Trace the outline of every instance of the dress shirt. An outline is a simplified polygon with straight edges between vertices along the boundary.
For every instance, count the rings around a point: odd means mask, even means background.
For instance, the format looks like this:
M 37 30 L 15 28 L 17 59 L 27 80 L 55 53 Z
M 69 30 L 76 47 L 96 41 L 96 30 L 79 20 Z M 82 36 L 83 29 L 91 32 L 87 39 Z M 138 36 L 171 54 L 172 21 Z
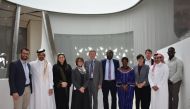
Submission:
M 29 73 L 29 69 L 27 63 L 28 65 L 27 61 L 21 60 L 22 65 L 24 70 L 26 80 L 25 84 L 27 85 L 30 84 Z
M 151 59 L 149 60 L 146 59 L 145 62 L 145 64 L 149 66 L 149 68 L 150 68 L 152 64 L 151 63 Z
M 115 80 L 115 67 L 112 59 L 110 60 L 107 59 L 106 63 L 105 76 L 105 80 Z M 111 63 L 111 79 L 109 79 L 109 60 Z

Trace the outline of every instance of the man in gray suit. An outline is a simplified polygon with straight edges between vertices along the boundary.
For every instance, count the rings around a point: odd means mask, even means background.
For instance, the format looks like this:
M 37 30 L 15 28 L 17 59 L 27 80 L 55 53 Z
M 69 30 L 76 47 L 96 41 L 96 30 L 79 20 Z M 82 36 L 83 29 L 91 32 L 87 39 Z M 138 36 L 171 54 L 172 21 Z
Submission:
M 92 97 L 93 99 L 93 109 L 98 109 L 98 90 L 101 88 L 103 76 L 102 71 L 102 66 L 101 62 L 96 59 L 96 52 L 95 50 L 91 50 L 90 52 L 89 50 L 89 61 L 88 59 L 85 63 L 85 67 L 89 72 L 89 85 L 90 101 L 92 107 Z

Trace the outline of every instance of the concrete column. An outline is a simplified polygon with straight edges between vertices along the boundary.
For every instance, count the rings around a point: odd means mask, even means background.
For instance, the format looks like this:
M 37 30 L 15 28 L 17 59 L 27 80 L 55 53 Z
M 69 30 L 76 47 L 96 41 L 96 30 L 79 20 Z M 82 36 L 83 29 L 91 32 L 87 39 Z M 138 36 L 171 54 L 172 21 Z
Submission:
M 30 60 L 36 60 L 37 56 L 36 58 L 36 50 L 40 48 L 41 47 L 42 37 L 42 21 L 37 21 L 31 20 L 29 23 L 27 30 L 27 46 L 30 50 L 31 51 L 30 54 Z

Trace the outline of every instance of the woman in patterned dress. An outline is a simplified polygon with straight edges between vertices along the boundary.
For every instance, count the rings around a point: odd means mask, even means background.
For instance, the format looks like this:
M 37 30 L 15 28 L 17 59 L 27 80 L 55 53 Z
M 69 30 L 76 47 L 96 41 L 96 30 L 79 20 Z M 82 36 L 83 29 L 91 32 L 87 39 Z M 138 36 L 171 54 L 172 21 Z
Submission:
M 119 68 L 117 73 L 116 76 L 116 82 L 118 94 L 119 102 L 119 109 L 132 109 L 133 103 L 134 92 L 135 82 L 135 74 L 133 69 L 128 66 L 128 59 L 127 57 L 123 57 L 121 61 L 122 61 L 122 67 Z

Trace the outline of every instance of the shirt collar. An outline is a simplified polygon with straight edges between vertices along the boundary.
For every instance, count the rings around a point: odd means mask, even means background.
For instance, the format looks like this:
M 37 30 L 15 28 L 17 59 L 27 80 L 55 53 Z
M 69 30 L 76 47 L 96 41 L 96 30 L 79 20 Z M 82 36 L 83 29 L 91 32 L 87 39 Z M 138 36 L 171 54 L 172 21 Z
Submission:
M 26 64 L 27 62 L 27 61 L 20 59 L 20 60 L 22 64 Z
M 90 59 L 90 61 L 94 61 L 93 62 L 97 59 Z
M 112 61 L 113 61 L 113 59 L 109 60 Z M 109 61 L 108 58 L 107 61 Z
M 152 59 L 151 58 L 148 60 L 147 58 L 146 61 L 150 61 L 152 60 Z

